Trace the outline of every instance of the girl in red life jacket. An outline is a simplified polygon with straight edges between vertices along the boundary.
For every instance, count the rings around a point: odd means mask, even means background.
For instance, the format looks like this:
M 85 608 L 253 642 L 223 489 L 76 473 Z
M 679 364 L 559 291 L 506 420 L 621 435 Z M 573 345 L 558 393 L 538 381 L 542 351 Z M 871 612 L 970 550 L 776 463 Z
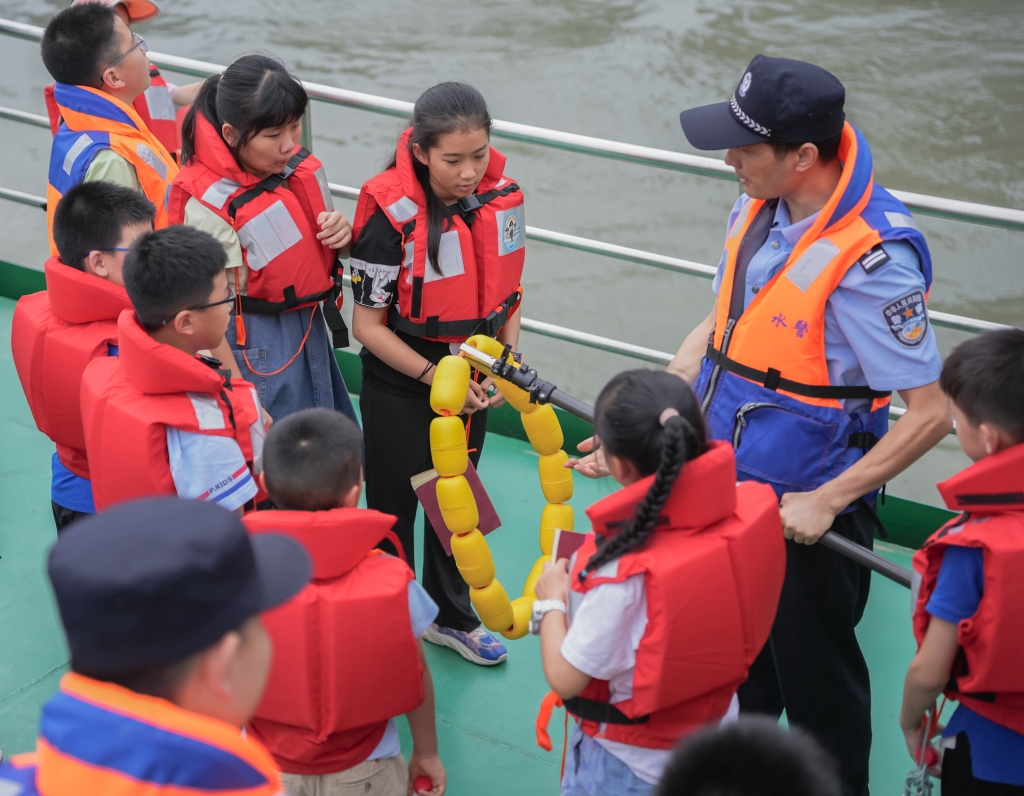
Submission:
M 403 133 L 389 167 L 363 185 L 353 223 L 355 242 L 352 249 L 353 334 L 362 345 L 363 378 L 360 405 L 364 428 L 367 506 L 399 517 L 395 527 L 410 565 L 414 566 L 413 528 L 418 504 L 409 477 L 432 468 L 428 434 L 434 414 L 428 402 L 435 364 L 475 332 L 492 335 L 516 348 L 519 333 L 518 294 L 524 254 L 523 200 L 518 185 L 503 175 L 504 157 L 488 145 L 491 121 L 484 98 L 475 88 L 461 83 L 443 83 L 428 90 L 416 101 L 410 127 Z M 446 555 L 429 522 L 425 520 L 423 586 L 441 609 L 436 622 L 422 638 L 452 648 L 474 663 L 491 666 L 504 660 L 507 653 L 500 641 L 485 631 L 471 607 L 468 589 L 451 558 Z M 484 441 L 488 407 L 502 404 L 501 395 L 488 396 L 492 378 L 471 383 L 464 406 L 472 461 L 476 466 Z
M 651 794 L 679 737 L 739 713 L 735 692 L 769 632 L 784 574 L 785 552 L 774 494 L 762 485 L 736 485 L 732 447 L 709 441 L 697 400 L 687 384 L 671 374 L 636 369 L 619 374 L 604 387 L 595 407 L 595 434 L 601 444 L 612 475 L 624 488 L 587 509 L 595 531 L 572 557 L 547 566 L 537 585 L 532 628 L 540 634 L 543 669 L 551 688 L 575 719 L 561 790 L 561 794 Z M 740 548 L 755 556 L 768 577 L 752 585 L 750 598 L 733 585 L 751 571 L 731 562 Z M 755 627 L 753 644 L 744 644 L 744 633 Z M 757 600 L 771 605 L 771 611 L 756 607 Z
M 322 164 L 299 144 L 308 97 L 301 85 L 277 59 L 263 55 L 245 55 L 204 82 L 183 124 L 182 169 L 171 188 L 168 206 L 171 222 L 197 227 L 213 235 L 228 251 L 229 280 L 239 296 L 226 339 L 226 356 L 235 359 L 243 377 L 258 388 L 263 405 L 273 418 L 318 406 L 335 409 L 356 420 L 347 389 L 334 356 L 334 346 L 348 345 L 337 303 L 341 275 L 339 255 L 347 254 L 352 225 L 334 208 Z

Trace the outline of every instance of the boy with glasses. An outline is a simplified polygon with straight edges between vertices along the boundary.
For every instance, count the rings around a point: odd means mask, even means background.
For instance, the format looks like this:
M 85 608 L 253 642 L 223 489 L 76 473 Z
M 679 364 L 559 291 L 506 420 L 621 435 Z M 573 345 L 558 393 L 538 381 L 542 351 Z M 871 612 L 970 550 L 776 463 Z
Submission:
M 131 189 L 96 181 L 75 186 L 62 198 L 54 214 L 54 235 L 60 256 L 49 258 L 44 267 L 48 290 L 22 297 L 16 306 L 12 326 L 12 352 L 18 374 L 38 428 L 57 444 L 52 459 L 51 504 L 58 532 L 82 516 L 95 513 L 79 400 L 82 375 L 89 362 L 98 357 L 117 356 L 117 317 L 131 307 L 121 274 L 126 252 L 136 238 L 152 229 L 155 207 L 145 197 Z
M 41 46 L 43 63 L 56 82 L 53 96 L 61 121 L 51 148 L 48 193 L 48 220 L 51 233 L 51 254 L 57 253 L 52 231 L 54 209 L 63 195 L 80 182 L 108 181 L 142 192 L 156 206 L 155 228 L 167 226 L 166 194 L 179 168 L 171 155 L 131 104 L 150 87 L 151 81 L 146 42 L 132 32 L 113 9 L 102 3 L 93 2 L 73 6 L 57 14 L 46 27 Z
M 259 474 L 266 428 L 255 387 L 224 370 L 220 361 L 200 353 L 218 348 L 223 341 L 235 295 L 227 284 L 225 251 L 213 237 L 192 227 L 176 226 L 143 235 L 133 245 L 124 260 L 124 284 L 135 311 L 123 311 L 118 320 L 119 359 L 93 360 L 83 375 L 81 399 L 85 442 L 97 511 L 121 501 L 161 494 L 211 501 L 236 512 L 254 506 L 260 492 L 252 474 Z

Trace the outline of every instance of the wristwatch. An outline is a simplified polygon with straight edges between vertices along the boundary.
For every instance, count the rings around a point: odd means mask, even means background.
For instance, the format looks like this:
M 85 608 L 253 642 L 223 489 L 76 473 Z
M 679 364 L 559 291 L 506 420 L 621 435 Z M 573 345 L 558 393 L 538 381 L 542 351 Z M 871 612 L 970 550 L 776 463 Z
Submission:
M 540 635 L 540 630 L 541 622 L 545 614 L 551 611 L 559 611 L 566 614 L 566 604 L 560 600 L 552 600 L 535 600 L 532 607 L 532 613 L 529 628 L 531 635 Z

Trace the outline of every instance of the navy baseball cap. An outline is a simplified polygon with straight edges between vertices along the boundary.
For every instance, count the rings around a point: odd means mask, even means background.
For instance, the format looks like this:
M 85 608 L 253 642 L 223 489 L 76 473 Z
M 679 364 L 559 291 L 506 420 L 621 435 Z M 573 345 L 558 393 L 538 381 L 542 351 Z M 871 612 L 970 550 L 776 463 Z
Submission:
M 821 67 L 797 60 L 769 57 L 759 54 L 751 61 L 730 101 L 685 110 L 679 116 L 686 139 L 696 148 L 702 150 L 719 150 L 773 141 L 793 143 L 820 142 L 842 133 L 845 117 L 844 110 L 845 88 L 836 77 Z
M 291 598 L 310 581 L 311 561 L 301 544 L 277 533 L 250 536 L 236 514 L 208 502 L 170 498 L 152 498 L 122 504 L 95 516 L 76 522 L 59 536 L 49 555 L 48 570 L 76 671 L 99 675 L 113 675 L 176 662 L 217 642 L 225 633 L 241 626 L 247 618 Z

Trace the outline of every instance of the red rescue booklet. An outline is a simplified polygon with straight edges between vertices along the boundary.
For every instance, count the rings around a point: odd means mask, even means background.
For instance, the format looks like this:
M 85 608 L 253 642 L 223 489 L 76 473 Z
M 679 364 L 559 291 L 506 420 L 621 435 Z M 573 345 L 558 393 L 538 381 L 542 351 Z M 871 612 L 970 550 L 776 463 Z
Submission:
M 585 532 L 576 532 L 568 530 L 556 529 L 552 547 L 552 562 L 555 563 L 559 560 L 563 559 L 571 559 L 572 555 L 582 546 L 588 534 Z
M 435 486 L 439 476 L 434 468 L 413 476 L 410 480 L 418 499 L 447 554 L 451 557 L 451 533 L 445 524 L 438 504 Z M 468 482 L 476 500 L 479 516 L 478 528 L 482 534 L 486 535 L 502 525 L 500 519 L 471 461 L 464 475 Z

